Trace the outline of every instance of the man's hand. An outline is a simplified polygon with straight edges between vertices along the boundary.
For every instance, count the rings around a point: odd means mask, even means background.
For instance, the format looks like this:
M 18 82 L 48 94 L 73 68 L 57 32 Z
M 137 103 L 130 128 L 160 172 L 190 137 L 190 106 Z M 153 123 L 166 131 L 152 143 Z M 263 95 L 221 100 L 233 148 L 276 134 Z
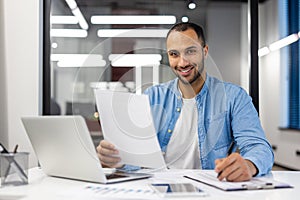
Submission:
M 216 159 L 215 162 L 215 171 L 219 174 L 218 178 L 219 180 L 223 180 L 224 178 L 228 181 L 234 182 L 247 181 L 251 179 L 257 172 L 257 169 L 254 164 L 250 161 L 243 158 L 240 154 L 236 153 L 231 153 L 228 157 L 221 159 Z
M 122 165 L 121 164 L 117 164 L 121 161 L 120 157 L 118 157 L 119 152 L 115 147 L 115 146 L 109 142 L 105 140 L 102 140 L 97 147 L 97 153 L 103 167 L 118 168 L 122 167 Z

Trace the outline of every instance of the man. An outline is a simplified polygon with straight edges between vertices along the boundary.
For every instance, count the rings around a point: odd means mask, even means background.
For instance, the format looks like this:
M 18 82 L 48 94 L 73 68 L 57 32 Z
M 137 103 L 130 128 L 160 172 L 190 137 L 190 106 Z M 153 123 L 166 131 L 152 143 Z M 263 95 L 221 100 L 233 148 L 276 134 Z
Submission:
M 270 171 L 274 160 L 274 155 L 262 129 L 257 113 L 253 105 L 251 98 L 241 87 L 221 81 L 208 75 L 205 70 L 204 62 L 208 55 L 208 47 L 201 27 L 192 23 L 180 23 L 173 26 L 167 34 L 166 45 L 170 66 L 177 78 L 169 82 L 148 88 L 145 92 L 149 97 L 157 135 L 167 166 L 171 168 L 214 169 L 218 174 L 219 180 L 236 181 L 245 181 L 250 179 L 254 176 L 258 176 L 266 174 Z M 97 148 L 98 154 L 102 164 L 111 167 L 119 167 L 118 151 L 113 144 L 103 140 Z M 233 143 L 235 149 L 239 149 L 239 153 L 229 152 Z

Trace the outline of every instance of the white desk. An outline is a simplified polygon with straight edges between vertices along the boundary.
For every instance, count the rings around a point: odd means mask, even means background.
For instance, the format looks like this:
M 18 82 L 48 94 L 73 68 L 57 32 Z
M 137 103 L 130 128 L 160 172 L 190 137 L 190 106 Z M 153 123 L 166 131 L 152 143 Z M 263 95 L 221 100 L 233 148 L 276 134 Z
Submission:
M 154 178 L 127 182 L 115 184 L 110 184 L 109 187 L 124 187 L 128 188 L 135 187 L 141 187 L 148 188 L 147 184 L 152 182 L 155 180 L 169 180 L 173 182 L 190 182 L 198 186 L 209 194 L 207 197 L 203 197 L 203 199 L 212 200 L 210 199 L 219 200 L 254 200 L 272 200 L 293 199 L 297 199 L 300 195 L 300 172 L 290 171 L 276 171 L 272 172 L 274 179 L 279 181 L 288 183 L 295 187 L 291 189 L 280 189 L 262 190 L 244 191 L 226 192 L 182 177 L 183 171 L 178 170 L 171 173 L 159 173 L 155 174 Z M 35 168 L 29 170 L 29 184 L 22 186 L 8 186 L 0 188 L 0 200 L 36 200 L 47 199 L 56 200 L 73 199 L 78 200 L 85 199 L 83 200 L 100 199 L 117 199 L 115 198 L 111 198 L 107 196 L 102 198 L 93 194 L 92 196 L 81 195 L 85 189 L 84 188 L 88 185 L 98 186 L 103 187 L 103 184 L 94 184 L 90 183 L 59 178 L 49 177 L 44 174 L 41 169 Z M 123 195 L 121 199 L 133 199 L 133 197 L 129 195 Z M 151 199 L 162 199 L 155 195 L 152 195 Z M 189 199 L 195 199 L 194 197 Z

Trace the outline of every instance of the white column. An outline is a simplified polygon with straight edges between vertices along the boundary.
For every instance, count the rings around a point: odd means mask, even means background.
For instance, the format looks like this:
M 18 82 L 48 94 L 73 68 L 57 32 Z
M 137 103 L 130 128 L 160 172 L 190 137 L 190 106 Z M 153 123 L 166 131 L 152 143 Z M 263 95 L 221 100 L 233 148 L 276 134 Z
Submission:
M 30 167 L 36 166 L 37 164 L 34 152 L 21 121 L 21 116 L 34 116 L 38 115 L 39 101 L 39 52 L 42 52 L 39 48 L 40 41 L 39 30 L 40 19 L 42 19 L 39 12 L 41 0 L 20 1 L 18 0 L 4 0 L 2 5 L 5 5 L 3 9 L 4 13 L 1 12 L 0 16 L 4 14 L 4 28 L 0 30 L 4 32 L 5 43 L 4 47 L 5 57 L 6 91 L 7 117 L 6 117 L 8 129 L 8 149 L 12 150 L 17 143 L 19 146 L 19 151 L 25 151 L 30 152 Z
M 1 120 L 0 121 L 0 140 L 3 145 L 8 146 L 8 129 L 7 120 L 8 116 L 7 109 L 7 89 L 6 91 L 7 85 L 6 67 L 5 54 L 5 49 L 4 24 L 4 15 L 5 17 L 4 1 L 0 1 L 0 86 L 1 84 L 0 91 L 0 116 Z

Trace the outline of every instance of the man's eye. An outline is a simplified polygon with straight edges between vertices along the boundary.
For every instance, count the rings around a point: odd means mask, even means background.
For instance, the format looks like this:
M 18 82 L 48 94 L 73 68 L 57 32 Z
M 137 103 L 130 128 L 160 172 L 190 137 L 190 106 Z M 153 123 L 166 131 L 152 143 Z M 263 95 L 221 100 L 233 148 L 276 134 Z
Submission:
M 189 51 L 188 49 L 186 53 L 189 55 L 197 54 L 195 53 L 198 52 L 194 49 L 190 49 Z
M 177 52 L 169 52 L 169 56 L 175 57 L 179 55 L 178 54 Z

